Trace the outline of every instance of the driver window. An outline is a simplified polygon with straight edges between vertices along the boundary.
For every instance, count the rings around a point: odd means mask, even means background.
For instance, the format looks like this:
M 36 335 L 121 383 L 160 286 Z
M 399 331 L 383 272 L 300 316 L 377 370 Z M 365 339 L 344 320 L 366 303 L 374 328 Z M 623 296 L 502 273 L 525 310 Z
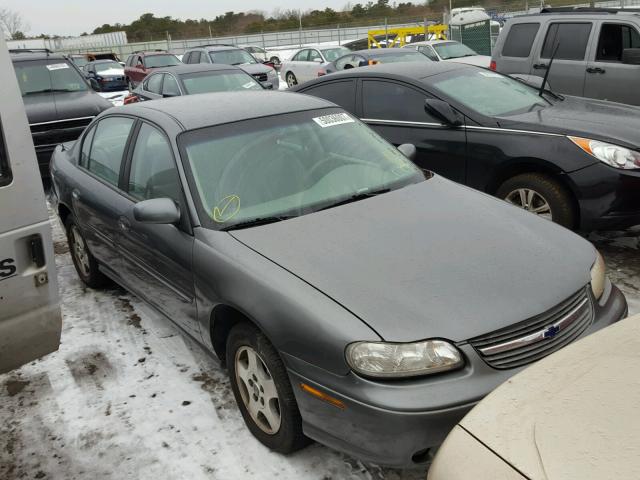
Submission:
M 356 68 L 361 66 L 366 65 L 367 62 L 365 58 L 357 55 L 347 55 L 336 61 L 335 63 L 337 70 L 344 70 L 352 68 Z
M 309 53 L 309 50 L 304 50 L 295 55 L 295 56 L 293 59 L 293 61 L 307 61 Z
M 617 24 L 603 24 L 600 32 L 596 57 L 596 61 L 603 62 L 621 62 L 623 50 L 630 48 L 640 48 L 640 36 L 634 27 L 629 25 Z
M 128 187 L 128 193 L 137 200 L 144 200 L 167 197 L 173 199 L 176 203 L 181 204 L 181 187 L 176 165 L 173 157 L 172 150 L 165 136 L 155 128 L 143 122 L 138 135 L 132 157 Z
M 318 59 L 322 61 L 322 58 L 320 54 L 317 50 L 310 50 L 309 53 L 308 61 L 314 61 L 318 60 Z

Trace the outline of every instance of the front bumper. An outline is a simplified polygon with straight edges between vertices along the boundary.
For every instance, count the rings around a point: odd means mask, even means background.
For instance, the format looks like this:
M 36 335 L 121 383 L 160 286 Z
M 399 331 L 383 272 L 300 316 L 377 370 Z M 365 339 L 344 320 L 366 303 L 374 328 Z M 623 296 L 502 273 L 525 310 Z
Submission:
M 353 373 L 343 376 L 335 375 L 289 355 L 282 353 L 302 417 L 304 433 L 312 439 L 365 461 L 387 466 L 404 468 L 419 465 L 427 460 L 426 450 L 441 443 L 449 432 L 477 402 L 498 386 L 525 367 L 507 370 L 496 370 L 487 365 L 470 345 L 464 343 L 460 348 L 467 361 L 463 369 L 445 374 L 411 380 L 381 382 L 365 379 Z M 611 285 L 611 290 L 604 295 L 605 303 L 595 305 L 595 317 L 593 323 L 579 338 L 586 336 L 625 317 L 628 312 L 625 298 L 615 286 Z M 344 410 L 307 393 L 299 387 L 302 382 L 343 402 Z
M 623 170 L 614 168 L 600 162 L 567 175 L 575 186 L 580 210 L 580 229 L 585 231 L 615 229 L 622 229 L 640 224 L 640 170 Z

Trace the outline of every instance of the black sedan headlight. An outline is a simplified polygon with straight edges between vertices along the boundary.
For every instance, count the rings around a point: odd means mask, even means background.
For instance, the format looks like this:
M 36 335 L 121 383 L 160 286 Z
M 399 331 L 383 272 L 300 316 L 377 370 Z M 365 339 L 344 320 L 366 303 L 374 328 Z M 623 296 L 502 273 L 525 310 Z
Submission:
M 640 152 L 628 149 L 627 148 L 604 142 L 580 137 L 569 136 L 568 138 L 576 145 L 588 154 L 613 167 L 621 169 L 640 169 Z
M 410 343 L 368 342 L 358 342 L 348 345 L 346 351 L 346 359 L 352 369 L 363 376 L 381 378 L 402 378 L 420 376 L 456 369 L 464 365 L 464 361 L 460 352 L 454 345 L 444 340 L 434 339 Z

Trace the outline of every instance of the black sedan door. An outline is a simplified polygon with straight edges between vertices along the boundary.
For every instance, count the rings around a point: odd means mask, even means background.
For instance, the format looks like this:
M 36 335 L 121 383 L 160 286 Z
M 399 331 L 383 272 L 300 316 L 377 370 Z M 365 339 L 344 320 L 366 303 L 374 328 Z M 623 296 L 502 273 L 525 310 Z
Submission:
M 361 116 L 364 121 L 389 142 L 397 146 L 406 143 L 410 143 L 416 146 L 417 154 L 415 161 L 420 167 L 428 169 L 457 182 L 464 183 L 466 179 L 467 157 L 466 134 L 464 127 L 451 127 L 444 125 L 438 120 L 425 112 L 424 106 L 426 98 L 432 98 L 428 93 L 413 86 L 401 82 L 381 79 L 361 79 Z
M 122 259 L 125 282 L 142 297 L 196 338 L 201 338 L 197 324 L 192 266 L 193 237 L 174 156 L 168 139 L 160 129 L 143 122 L 131 149 L 130 161 L 125 172 L 125 189 L 128 195 L 128 207 L 123 211 L 118 220 L 120 229 L 119 244 Z M 133 215 L 134 203 L 154 198 L 170 198 L 178 204 L 182 213 L 182 219 L 179 225 L 147 224 L 136 221 Z

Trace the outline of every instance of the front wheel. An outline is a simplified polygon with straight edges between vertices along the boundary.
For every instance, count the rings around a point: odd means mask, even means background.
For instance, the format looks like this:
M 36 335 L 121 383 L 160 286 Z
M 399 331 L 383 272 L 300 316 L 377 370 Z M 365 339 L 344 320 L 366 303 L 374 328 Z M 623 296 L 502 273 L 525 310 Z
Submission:
M 288 72 L 285 77 L 286 81 L 287 84 L 289 88 L 296 86 L 298 84 L 297 79 L 294 73 L 292 72 Z
M 277 352 L 266 337 L 256 328 L 247 322 L 235 326 L 231 331 L 227 340 L 226 360 L 234 396 L 247 426 L 253 435 L 268 448 L 283 454 L 290 453 L 304 447 L 309 442 L 302 432 L 301 416 L 284 365 Z
M 533 173 L 528 173 L 515 176 L 504 182 L 497 191 L 496 196 L 516 206 L 573 230 L 576 225 L 576 217 L 571 196 L 562 185 L 551 177 L 543 174 Z

